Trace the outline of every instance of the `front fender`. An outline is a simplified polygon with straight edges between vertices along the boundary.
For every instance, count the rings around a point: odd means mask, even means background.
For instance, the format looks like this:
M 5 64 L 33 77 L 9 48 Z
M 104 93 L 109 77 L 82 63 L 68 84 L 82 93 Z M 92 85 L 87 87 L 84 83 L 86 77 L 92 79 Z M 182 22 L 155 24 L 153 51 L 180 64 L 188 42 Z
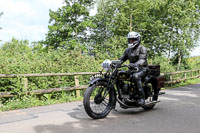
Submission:
M 97 82 L 102 81 L 108 82 L 108 79 L 104 78 L 95 78 L 90 81 L 89 82 L 90 86 L 91 85 Z

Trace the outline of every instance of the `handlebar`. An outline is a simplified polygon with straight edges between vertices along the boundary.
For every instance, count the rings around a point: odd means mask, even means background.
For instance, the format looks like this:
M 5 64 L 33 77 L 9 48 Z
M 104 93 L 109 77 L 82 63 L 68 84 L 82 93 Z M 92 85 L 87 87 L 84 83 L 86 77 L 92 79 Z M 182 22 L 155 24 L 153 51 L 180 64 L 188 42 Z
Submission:
M 129 67 L 127 68 L 132 69 L 137 72 L 138 70 L 139 72 L 139 67 L 130 67 L 130 66 L 125 64 L 125 65 L 118 64 L 116 65 L 113 64 L 114 67 L 116 68 Z

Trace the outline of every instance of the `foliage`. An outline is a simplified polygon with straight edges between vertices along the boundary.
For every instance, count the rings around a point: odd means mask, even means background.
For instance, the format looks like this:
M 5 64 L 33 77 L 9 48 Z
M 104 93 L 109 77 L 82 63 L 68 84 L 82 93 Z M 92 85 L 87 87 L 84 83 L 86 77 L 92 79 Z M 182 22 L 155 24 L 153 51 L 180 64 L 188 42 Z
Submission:
M 192 57 L 186 58 L 186 62 L 188 63 L 189 68 L 194 69 L 199 69 L 200 67 L 200 56 L 195 56 L 197 57 Z
M 45 40 L 40 43 L 55 49 L 59 47 L 70 50 L 76 49 L 80 49 L 85 52 L 95 56 L 96 59 L 109 57 L 112 58 L 119 58 L 121 53 L 127 46 L 126 36 L 128 32 L 134 30 L 142 34 L 142 44 L 149 49 L 149 58 L 153 58 L 156 56 L 160 56 L 164 54 L 168 56 L 168 63 L 173 63 L 173 65 L 177 65 L 177 71 L 183 68 L 187 68 L 187 64 L 183 60 L 189 55 L 189 51 L 196 46 L 199 35 L 199 29 L 198 27 L 200 19 L 200 2 L 197 0 L 159 0 L 153 1 L 139 0 L 97 0 L 97 12 L 95 16 L 89 16 L 89 10 L 92 8 L 95 1 L 91 0 L 84 0 L 80 1 L 74 0 L 66 1 L 64 6 L 56 11 L 50 11 L 50 20 L 49 31 Z M 170 62 L 169 58 L 173 57 L 173 62 Z M 105 56 L 100 56 L 103 52 Z
M 0 19 L 1 17 L 3 14 L 4 13 L 0 12 Z M 3 28 L 1 27 L 0 27 L 1 30 Z M 0 41 L 1 41 L 1 40 L 0 39 Z
M 168 64 L 168 59 L 166 57 L 160 56 L 156 56 L 152 61 L 151 59 L 147 61 L 149 62 L 147 63 L 155 65 L 160 65 L 161 73 L 168 72 L 175 72 L 176 71 L 175 66 L 171 65 L 173 64 Z
M 56 73 L 79 72 L 91 72 L 96 71 L 100 68 L 97 62 L 93 57 L 87 55 L 83 55 L 80 51 L 72 51 L 68 52 L 63 50 L 53 50 L 46 52 L 39 52 L 32 48 L 28 46 L 27 41 L 19 41 L 13 38 L 11 42 L 7 42 L 3 44 L 0 50 L 0 67 L 1 65 L 0 73 L 5 74 L 14 74 L 37 73 Z M 73 77 L 47 77 L 29 78 L 29 89 L 35 90 L 33 89 L 50 88 L 57 87 L 74 86 L 74 81 Z M 2 79 L 0 82 L 1 85 L 0 90 L 3 91 L 7 91 L 12 90 L 16 94 L 21 88 L 21 80 L 23 79 L 17 78 L 11 79 Z M 70 82 L 66 82 L 66 80 L 69 81 Z
M 62 7 L 55 11 L 50 10 L 49 17 L 50 15 L 50 19 L 49 21 L 50 25 L 48 26 L 49 30 L 46 39 L 43 43 L 48 47 L 56 49 L 60 47 L 65 49 L 72 50 L 76 48 L 77 47 L 83 47 L 84 49 L 84 45 L 87 40 L 87 29 L 92 26 L 92 24 L 89 18 L 89 7 L 92 5 L 93 1 L 91 0 L 65 0 L 65 6 Z
M 149 49 L 149 58 L 155 58 L 155 56 L 160 56 L 164 54 L 168 56 L 168 63 L 172 63 L 177 66 L 176 70 L 180 70 L 184 68 L 188 68 L 187 62 L 186 64 L 184 60 L 189 54 L 189 51 L 196 46 L 199 35 L 199 28 L 198 28 L 200 17 L 199 9 L 200 5 L 198 0 L 189 1 L 187 0 L 164 0 L 149 1 L 143 0 L 139 1 L 133 0 L 126 1 L 120 0 L 115 1 L 111 0 L 100 0 L 98 4 L 98 11 L 93 20 L 93 22 L 96 26 L 91 37 L 94 43 L 93 47 L 95 48 L 97 52 L 102 51 L 106 53 L 109 46 L 109 52 L 115 51 L 115 49 L 110 48 L 110 46 L 115 46 L 116 44 L 120 44 L 122 48 L 126 49 L 126 41 L 122 43 L 110 43 L 110 40 L 118 38 L 117 40 L 121 39 L 126 40 L 125 34 L 132 30 L 140 32 L 142 35 L 143 44 Z M 173 57 L 173 62 L 170 62 L 169 58 Z
M 100 40 L 101 44 L 107 41 L 107 38 L 111 38 L 114 36 L 121 36 L 123 37 L 132 29 L 139 32 L 143 35 L 143 41 L 146 46 L 150 49 L 150 56 L 160 55 L 162 53 L 169 50 L 171 47 L 175 52 L 177 47 L 185 50 L 193 46 L 195 41 L 197 40 L 199 28 L 197 28 L 199 23 L 199 4 L 197 0 L 190 1 L 184 0 L 165 0 L 149 1 L 143 0 L 139 1 L 131 0 L 127 1 L 119 0 L 115 1 L 111 0 L 101 0 L 98 5 L 98 12 L 95 18 L 95 23 L 97 26 L 97 28 L 93 30 L 96 31 L 94 36 L 98 36 L 94 40 Z M 130 24 L 131 21 L 134 24 Z

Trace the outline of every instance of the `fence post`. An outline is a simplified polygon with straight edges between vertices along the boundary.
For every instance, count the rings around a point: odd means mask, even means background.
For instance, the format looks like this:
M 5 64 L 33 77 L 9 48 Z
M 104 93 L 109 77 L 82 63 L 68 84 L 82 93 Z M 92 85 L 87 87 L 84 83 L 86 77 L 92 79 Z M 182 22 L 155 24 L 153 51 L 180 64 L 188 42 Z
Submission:
M 199 79 L 200 77 L 200 69 L 199 71 Z
M 75 82 L 75 86 L 79 86 L 79 83 L 78 76 L 74 76 Z M 80 90 L 76 90 L 76 96 L 79 97 L 80 97 Z
M 187 74 L 188 73 L 184 72 L 184 83 L 187 79 Z
M 24 78 L 22 79 L 23 83 L 23 91 L 27 91 L 28 89 L 28 79 L 26 78 Z
M 172 80 L 172 75 L 170 75 L 170 81 L 172 82 L 173 78 Z M 170 84 L 172 87 L 172 83 Z
M 194 73 L 195 72 L 191 72 L 191 77 L 193 77 Z

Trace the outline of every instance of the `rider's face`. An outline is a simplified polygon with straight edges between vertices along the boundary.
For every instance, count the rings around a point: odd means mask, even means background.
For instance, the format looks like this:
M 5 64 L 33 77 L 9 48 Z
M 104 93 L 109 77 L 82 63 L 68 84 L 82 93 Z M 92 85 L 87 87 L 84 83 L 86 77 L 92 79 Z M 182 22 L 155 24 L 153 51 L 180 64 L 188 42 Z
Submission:
M 138 39 L 134 38 L 129 38 L 128 41 L 128 43 L 132 43 L 136 41 Z

